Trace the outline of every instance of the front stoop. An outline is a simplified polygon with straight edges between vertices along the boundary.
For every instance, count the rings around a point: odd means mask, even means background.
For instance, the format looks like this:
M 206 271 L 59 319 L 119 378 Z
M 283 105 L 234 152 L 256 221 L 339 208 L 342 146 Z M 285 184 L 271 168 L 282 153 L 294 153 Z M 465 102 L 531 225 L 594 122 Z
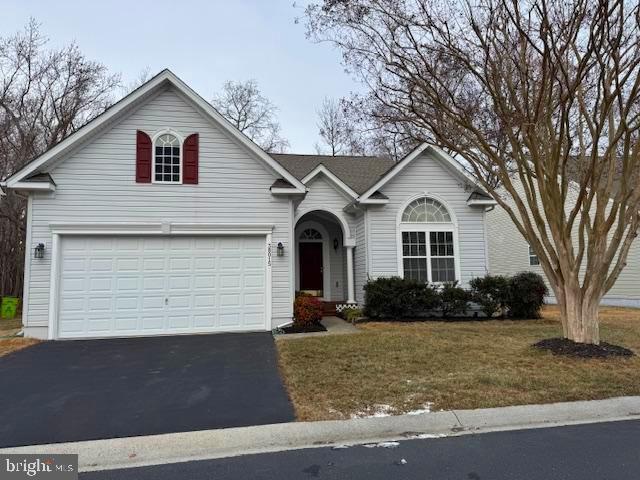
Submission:
M 339 304 L 345 303 L 346 302 L 327 301 L 323 301 L 323 316 L 335 316 L 337 312 L 336 307 Z

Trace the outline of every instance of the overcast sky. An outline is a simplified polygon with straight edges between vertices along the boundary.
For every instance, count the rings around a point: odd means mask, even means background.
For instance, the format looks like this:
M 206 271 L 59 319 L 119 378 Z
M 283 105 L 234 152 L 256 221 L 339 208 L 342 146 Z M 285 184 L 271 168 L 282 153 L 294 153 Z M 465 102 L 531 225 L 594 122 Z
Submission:
M 209 101 L 225 80 L 239 80 L 256 79 L 262 92 L 279 108 L 278 116 L 283 134 L 291 144 L 289 151 L 299 153 L 314 153 L 314 145 L 317 140 L 316 111 L 324 96 L 339 98 L 360 89 L 359 85 L 341 68 L 339 51 L 327 44 L 314 44 L 306 38 L 304 24 L 295 24 L 295 18 L 302 15 L 305 1 L 298 0 L 295 8 L 292 0 L 192 0 L 170 1 L 107 0 L 99 2 L 88 0 L 3 0 L 0 18 L 0 33 L 4 36 L 22 28 L 32 16 L 41 24 L 41 30 L 55 47 L 75 41 L 89 58 L 103 62 L 111 71 L 122 73 L 125 83 L 134 80 L 147 66 L 153 74 L 168 67 L 205 98 Z

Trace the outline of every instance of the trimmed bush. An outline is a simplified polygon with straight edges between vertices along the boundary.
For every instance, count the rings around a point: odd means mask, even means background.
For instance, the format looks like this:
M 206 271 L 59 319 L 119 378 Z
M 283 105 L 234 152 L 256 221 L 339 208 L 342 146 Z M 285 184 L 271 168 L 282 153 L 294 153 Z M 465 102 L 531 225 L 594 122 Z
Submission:
M 399 320 L 423 316 L 437 304 L 438 295 L 432 287 L 424 283 L 398 277 L 382 277 L 368 282 L 365 286 L 365 305 L 364 314 L 371 319 Z
M 539 274 L 531 272 L 522 272 L 510 278 L 509 283 L 508 308 L 510 317 L 523 319 L 532 318 L 540 318 L 540 312 L 541 308 L 544 304 L 544 297 L 549 293 L 543 279 Z
M 443 318 L 448 318 L 451 316 L 463 315 L 467 312 L 471 298 L 471 294 L 466 290 L 456 285 L 458 282 L 444 283 L 439 293 L 439 308 Z
M 469 283 L 471 290 L 471 300 L 479 305 L 486 317 L 491 318 L 497 313 L 503 315 L 506 311 L 509 298 L 509 278 L 502 276 L 497 276 L 487 275 L 485 276 L 472 279 Z
M 320 322 L 322 318 L 323 308 L 322 302 L 315 297 L 304 294 L 298 294 L 294 302 L 294 317 L 293 326 L 301 328 L 305 328 Z
M 343 310 L 343 317 L 347 322 L 354 323 L 359 318 L 364 316 L 363 311 L 362 309 L 358 308 L 348 308 Z

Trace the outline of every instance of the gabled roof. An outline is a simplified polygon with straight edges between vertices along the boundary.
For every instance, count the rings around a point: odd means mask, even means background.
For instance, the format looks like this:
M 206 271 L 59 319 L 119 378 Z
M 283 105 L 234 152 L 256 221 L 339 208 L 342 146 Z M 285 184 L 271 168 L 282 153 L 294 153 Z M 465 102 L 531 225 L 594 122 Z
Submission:
M 257 157 L 264 162 L 277 174 L 292 185 L 299 192 L 305 192 L 306 188 L 300 180 L 290 173 L 283 165 L 276 161 L 223 117 L 217 110 L 168 69 L 165 69 L 68 137 L 43 154 L 38 157 L 7 179 L 5 183 L 8 188 L 16 188 L 17 184 L 25 185 L 24 180 L 32 175 L 46 172 L 46 168 L 83 142 L 87 141 L 95 135 L 103 131 L 124 115 L 136 107 L 142 104 L 156 92 L 170 84 L 189 100 L 204 114 Z
M 437 147 L 427 143 L 423 143 L 417 147 L 397 163 L 396 163 L 376 182 L 360 195 L 359 202 L 364 203 L 375 199 L 374 194 L 379 191 L 382 187 L 422 154 L 427 151 L 431 152 L 435 158 L 439 160 L 448 170 L 459 178 L 465 183 L 474 187 L 478 192 L 488 196 L 482 189 L 478 183 L 469 173 L 465 171 L 461 164 L 456 160 Z M 497 203 L 491 199 L 492 204 Z
M 304 179 L 321 164 L 330 172 L 358 195 L 363 193 L 394 165 L 394 161 L 388 158 L 373 156 L 342 156 L 287 154 L 270 154 L 290 172 L 300 180 Z
M 345 194 L 352 199 L 359 197 L 357 193 L 329 170 L 321 163 L 308 174 L 301 180 L 306 186 L 312 179 L 321 174 L 325 176 L 330 180 Z

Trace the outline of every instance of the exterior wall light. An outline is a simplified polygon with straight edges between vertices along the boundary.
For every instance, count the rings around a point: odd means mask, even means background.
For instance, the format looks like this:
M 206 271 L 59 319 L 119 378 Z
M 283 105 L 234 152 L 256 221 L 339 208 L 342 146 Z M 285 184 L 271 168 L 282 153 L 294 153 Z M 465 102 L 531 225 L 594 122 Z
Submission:
M 39 259 L 45 258 L 44 257 L 45 250 L 45 246 L 43 243 L 39 243 L 34 249 L 34 258 Z
M 334 250 L 336 250 L 337 251 L 339 246 L 339 242 L 337 238 L 334 238 L 333 244 Z
M 279 242 L 277 245 L 277 256 L 280 257 L 284 256 L 284 246 L 282 242 Z

